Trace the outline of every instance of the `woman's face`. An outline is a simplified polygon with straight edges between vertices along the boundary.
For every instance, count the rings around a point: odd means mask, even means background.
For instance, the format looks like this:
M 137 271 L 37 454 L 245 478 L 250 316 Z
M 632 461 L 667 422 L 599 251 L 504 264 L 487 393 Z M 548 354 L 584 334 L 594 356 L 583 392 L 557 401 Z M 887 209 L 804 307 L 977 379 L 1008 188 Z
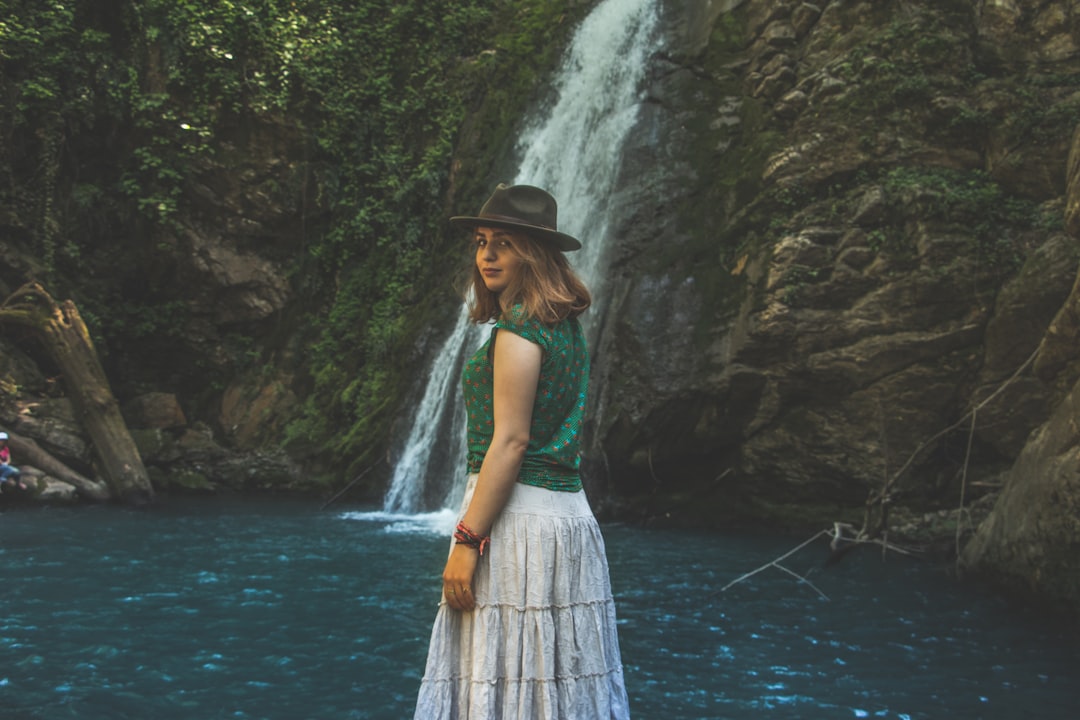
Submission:
M 496 294 L 507 288 L 517 276 L 522 260 L 514 248 L 515 242 L 519 242 L 519 236 L 514 232 L 501 228 L 477 227 L 474 236 L 476 254 L 475 259 L 477 268 L 488 290 Z

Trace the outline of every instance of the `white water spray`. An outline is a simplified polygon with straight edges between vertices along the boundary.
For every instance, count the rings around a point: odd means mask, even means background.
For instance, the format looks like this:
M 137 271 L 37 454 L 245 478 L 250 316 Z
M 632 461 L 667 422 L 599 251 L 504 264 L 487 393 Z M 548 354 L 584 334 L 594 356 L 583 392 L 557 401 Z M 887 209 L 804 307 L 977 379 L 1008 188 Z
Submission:
M 603 0 L 576 31 L 554 85 L 558 101 L 525 128 L 517 148 L 522 158 L 514 184 L 531 184 L 548 190 L 559 202 L 559 229 L 582 240 L 583 249 L 568 256 L 594 295 L 594 306 L 603 299 L 603 265 L 610 221 L 606 210 L 621 165 L 622 147 L 638 116 L 640 86 L 654 39 L 657 21 L 656 0 Z M 488 331 L 471 326 L 463 309 L 450 336 L 436 355 L 411 428 L 385 498 L 384 510 L 404 514 L 423 510 L 426 503 L 455 508 L 463 490 L 465 449 L 464 428 L 465 413 L 457 383 L 464 360 L 482 341 Z

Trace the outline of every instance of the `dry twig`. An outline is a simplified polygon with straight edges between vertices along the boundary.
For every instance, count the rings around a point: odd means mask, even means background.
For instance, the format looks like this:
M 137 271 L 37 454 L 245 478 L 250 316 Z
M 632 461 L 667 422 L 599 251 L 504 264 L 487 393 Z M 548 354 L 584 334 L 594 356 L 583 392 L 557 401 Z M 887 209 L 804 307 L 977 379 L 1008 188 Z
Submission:
M 1019 367 L 990 394 L 955 422 L 924 441 L 915 449 L 901 467 L 887 479 L 879 493 L 873 494 L 867 499 L 864 526 L 860 534 L 872 535 L 870 527 L 871 508 L 876 505 L 881 510 L 883 526 L 887 525 L 888 508 L 894 487 L 903 475 L 929 447 L 943 437 L 959 428 L 970 420 L 971 424 L 971 435 L 969 435 L 968 456 L 965 460 L 964 471 L 966 476 L 968 461 L 970 457 L 971 443 L 974 432 L 976 415 L 1010 385 L 1028 368 L 1038 355 L 1037 348 Z M 883 532 L 887 533 L 887 527 L 882 527 Z
M 910 556 L 916 555 L 917 551 L 881 539 L 867 537 L 860 531 L 856 531 L 851 524 L 835 522 L 832 530 L 822 530 L 787 552 L 749 572 L 745 573 L 727 584 L 717 592 L 715 596 L 771 567 L 774 567 L 808 585 L 824 599 L 830 599 L 824 592 L 804 576 L 796 573 L 780 563 L 824 535 L 830 537 L 830 548 L 835 556 L 850 549 L 862 545 L 880 545 L 883 552 L 891 551 Z M 851 537 L 846 536 L 845 531 L 852 533 Z M 842 543 L 849 543 L 845 547 Z
M 717 594 L 724 592 L 733 586 L 769 568 L 774 567 L 794 577 L 807 584 L 817 592 L 823 599 L 830 599 L 820 589 L 806 578 L 780 564 L 781 561 L 786 559 L 811 543 L 823 535 L 829 535 L 828 530 L 822 530 L 788 552 L 757 568 L 740 576 L 723 587 Z

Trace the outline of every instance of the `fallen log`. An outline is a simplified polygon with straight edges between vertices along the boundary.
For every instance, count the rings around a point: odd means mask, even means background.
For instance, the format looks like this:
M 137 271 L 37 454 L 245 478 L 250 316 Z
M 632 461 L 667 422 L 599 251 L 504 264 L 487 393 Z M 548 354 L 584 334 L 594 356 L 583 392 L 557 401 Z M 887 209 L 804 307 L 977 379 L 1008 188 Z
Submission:
M 80 497 L 88 500 L 101 501 L 110 499 L 111 495 L 107 484 L 89 479 L 75 471 L 43 449 L 32 439 L 9 433 L 9 443 L 17 466 L 26 465 L 35 467 L 57 480 L 73 486 Z
M 132 504 L 143 504 L 153 499 L 153 490 L 141 457 L 124 421 L 87 329 L 74 303 L 68 300 L 58 304 L 42 286 L 36 282 L 26 284 L 14 292 L 0 307 L 0 323 L 12 323 L 31 330 L 60 372 L 67 396 L 71 401 L 77 417 L 91 439 L 100 463 L 100 470 L 109 486 L 113 498 Z

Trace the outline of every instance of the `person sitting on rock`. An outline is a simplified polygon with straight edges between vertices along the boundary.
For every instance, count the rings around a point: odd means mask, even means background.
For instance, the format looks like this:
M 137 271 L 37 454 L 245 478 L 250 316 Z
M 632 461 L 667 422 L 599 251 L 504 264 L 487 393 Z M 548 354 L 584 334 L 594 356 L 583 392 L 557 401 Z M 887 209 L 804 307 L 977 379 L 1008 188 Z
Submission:
M 8 446 L 9 435 L 5 432 L 0 432 L 0 485 L 3 489 L 12 488 L 17 488 L 20 490 L 26 490 L 26 486 L 21 480 L 21 473 L 18 468 L 10 464 L 10 450 Z

